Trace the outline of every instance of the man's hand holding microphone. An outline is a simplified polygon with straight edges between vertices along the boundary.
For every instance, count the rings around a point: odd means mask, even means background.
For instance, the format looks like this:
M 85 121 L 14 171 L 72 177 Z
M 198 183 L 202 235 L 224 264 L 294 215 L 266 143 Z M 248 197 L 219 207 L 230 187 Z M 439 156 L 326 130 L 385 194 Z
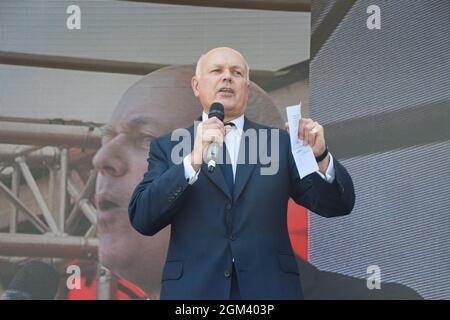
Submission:
M 222 104 L 216 102 L 211 105 L 208 116 L 208 120 L 204 121 L 198 125 L 195 138 L 193 150 L 190 155 L 191 164 L 195 172 L 199 170 L 203 162 L 208 162 L 208 169 L 211 173 L 214 169 L 218 158 L 218 152 L 223 144 L 225 135 L 232 129 L 225 126 L 223 122 L 224 116 L 224 109 Z

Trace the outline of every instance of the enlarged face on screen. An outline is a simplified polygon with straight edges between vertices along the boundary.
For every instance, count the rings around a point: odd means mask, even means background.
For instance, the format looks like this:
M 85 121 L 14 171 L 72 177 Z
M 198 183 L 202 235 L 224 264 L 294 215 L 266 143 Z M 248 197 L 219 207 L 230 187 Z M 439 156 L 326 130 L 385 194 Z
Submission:
M 143 236 L 133 229 L 128 219 L 128 204 L 135 187 L 139 184 L 148 168 L 149 145 L 152 139 L 175 129 L 192 126 L 196 118 L 201 115 L 202 107 L 192 92 L 191 81 L 195 66 L 178 66 L 161 69 L 146 76 L 127 90 L 114 111 L 110 120 L 103 130 L 102 146 L 93 159 L 93 163 L 98 171 L 96 190 L 96 203 L 98 214 L 99 258 L 102 264 L 118 275 L 135 283 L 154 299 L 159 296 L 161 275 L 168 244 L 170 229 L 166 228 L 154 236 L 150 237 Z M 280 126 L 282 122 L 280 115 L 267 94 L 253 83 L 248 113 L 252 120 L 269 125 Z
M 201 108 L 193 96 L 189 83 L 184 84 L 176 79 L 183 76 L 183 69 L 166 68 L 148 75 L 129 88 L 123 96 L 103 130 L 102 145 L 92 161 L 98 172 L 96 190 L 96 204 L 98 211 L 99 255 L 101 263 L 119 275 L 141 286 L 148 294 L 153 295 L 159 292 L 161 273 L 168 243 L 169 229 L 165 229 L 153 237 L 142 236 L 130 226 L 127 209 L 133 190 L 142 179 L 148 167 L 147 160 L 149 153 L 150 140 L 174 129 L 191 125 L 196 116 L 201 112 Z M 191 70 L 187 69 L 185 78 L 191 76 Z M 192 96 L 191 100 L 184 98 L 188 95 Z

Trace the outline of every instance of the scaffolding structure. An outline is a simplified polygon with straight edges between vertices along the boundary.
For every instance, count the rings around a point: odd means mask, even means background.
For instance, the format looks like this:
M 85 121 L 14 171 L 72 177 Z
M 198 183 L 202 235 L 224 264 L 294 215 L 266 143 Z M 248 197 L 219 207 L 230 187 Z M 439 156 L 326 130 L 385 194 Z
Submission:
M 25 120 L 0 118 L 0 196 L 10 204 L 9 224 L 0 234 L 0 256 L 3 260 L 16 261 L 18 257 L 32 257 L 66 259 L 87 259 L 93 261 L 97 261 L 98 241 L 96 234 L 97 211 L 91 200 L 95 191 L 96 170 L 90 164 L 93 156 L 101 144 L 100 125 L 86 124 L 60 124 L 46 123 L 41 120 L 23 119 Z M 99 265 L 97 293 L 97 299 L 109 299 L 111 292 L 110 287 L 111 273 L 106 269 Z M 28 188 L 37 206 L 31 208 L 21 196 L 22 188 Z M 75 224 L 83 215 L 90 225 L 83 235 Z M 18 232 L 18 225 L 25 221 L 30 223 L 32 232 L 26 233 Z M 79 166 L 90 167 L 87 179 L 83 179 L 79 171 Z M 37 176 L 48 180 L 43 191 L 43 183 L 39 183 Z

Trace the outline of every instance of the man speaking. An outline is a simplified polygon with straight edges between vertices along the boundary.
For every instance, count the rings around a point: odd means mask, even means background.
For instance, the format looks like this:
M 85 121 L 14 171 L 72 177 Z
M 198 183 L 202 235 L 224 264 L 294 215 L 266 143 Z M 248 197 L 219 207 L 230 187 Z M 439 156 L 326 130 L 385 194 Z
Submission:
M 299 137 L 311 146 L 320 170 L 301 179 L 292 154 L 288 132 L 276 130 L 251 122 L 244 116 L 247 104 L 249 88 L 249 68 L 242 54 L 230 48 L 216 48 L 199 57 L 195 75 L 192 79 L 192 88 L 203 109 L 202 122 L 197 128 L 187 128 L 192 138 L 189 153 L 185 154 L 182 161 L 173 161 L 173 149 L 181 142 L 173 140 L 171 135 L 166 135 L 152 141 L 148 161 L 148 169 L 143 179 L 133 192 L 128 208 L 131 225 L 140 233 L 151 236 L 170 224 L 171 232 L 169 248 L 162 278 L 161 299 L 301 299 L 302 295 L 297 266 L 289 238 L 287 226 L 287 207 L 290 196 L 297 203 L 322 216 L 328 217 L 345 215 L 352 211 L 354 203 L 354 191 L 351 179 L 344 167 L 327 152 L 323 127 L 310 119 L 301 119 Z M 276 173 L 264 174 L 268 164 L 261 159 L 262 149 L 274 155 Z M 212 105 L 219 109 L 210 110 Z M 222 120 L 221 105 L 224 111 Z

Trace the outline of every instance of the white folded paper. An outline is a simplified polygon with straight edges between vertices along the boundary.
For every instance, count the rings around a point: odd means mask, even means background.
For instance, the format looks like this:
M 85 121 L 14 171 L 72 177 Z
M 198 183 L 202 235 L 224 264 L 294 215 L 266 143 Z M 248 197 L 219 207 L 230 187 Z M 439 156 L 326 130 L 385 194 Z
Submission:
M 286 107 L 287 116 L 289 128 L 291 148 L 292 152 L 300 178 L 302 178 L 310 174 L 319 170 L 319 168 L 313 153 L 311 146 L 308 145 L 304 146 L 302 139 L 301 141 L 298 134 L 299 130 L 299 122 L 301 118 L 301 103 L 298 105 L 290 106 Z

